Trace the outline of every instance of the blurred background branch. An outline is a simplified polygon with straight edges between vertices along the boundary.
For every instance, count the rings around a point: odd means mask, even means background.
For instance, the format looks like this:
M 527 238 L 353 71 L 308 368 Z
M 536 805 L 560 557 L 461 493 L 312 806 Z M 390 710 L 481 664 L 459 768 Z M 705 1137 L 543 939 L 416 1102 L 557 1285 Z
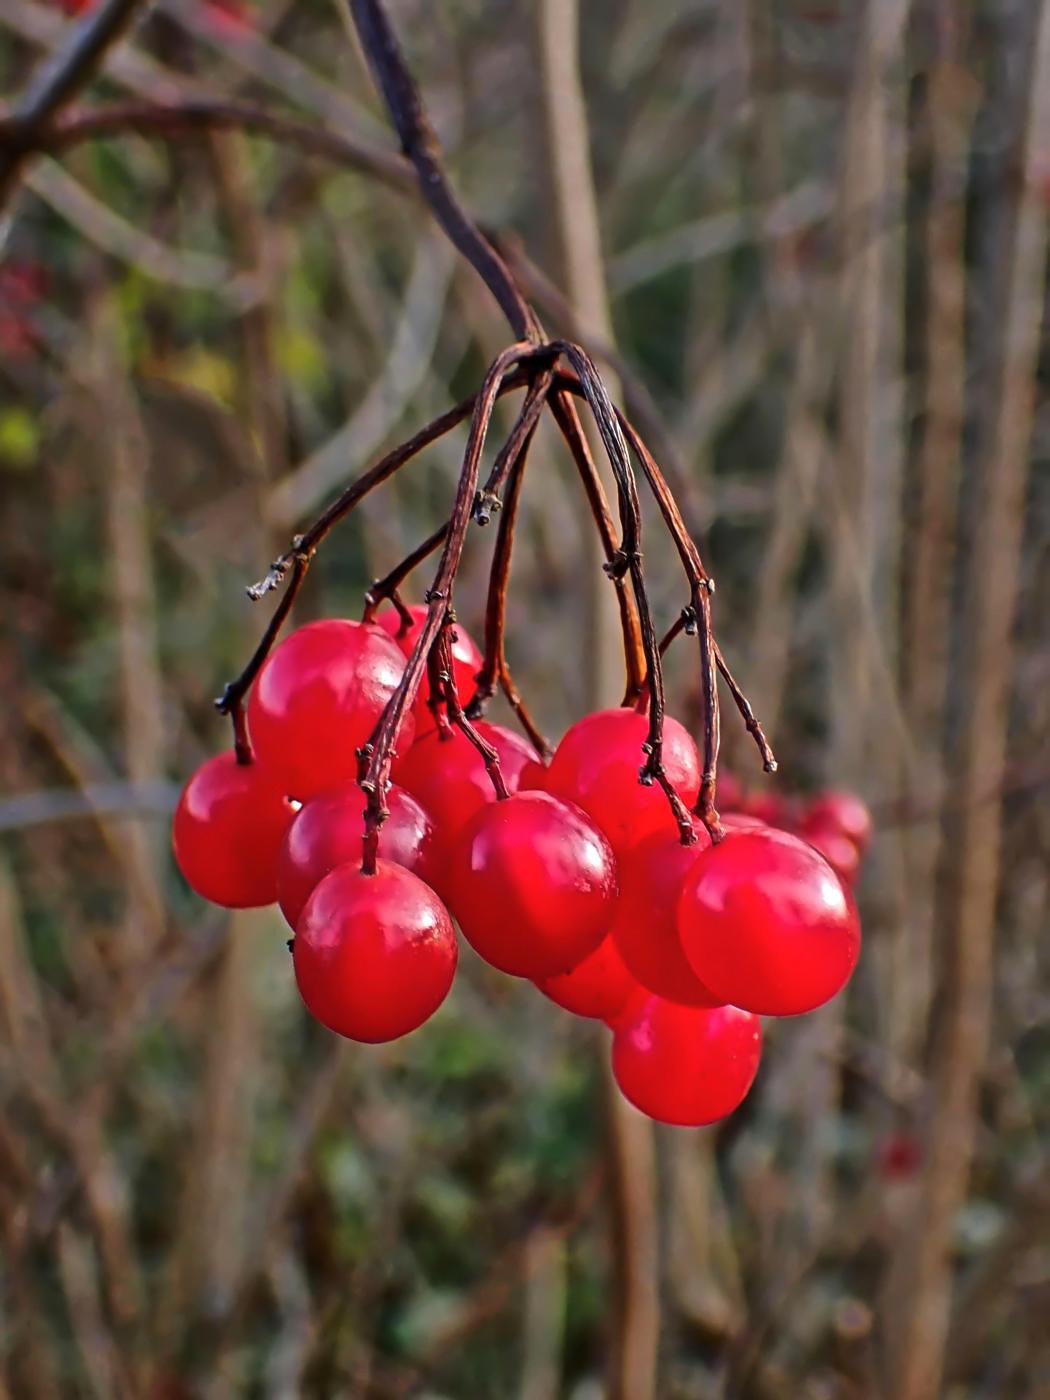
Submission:
M 756 796 L 849 781 L 877 814 L 872 863 L 861 889 L 867 951 L 847 1001 L 816 1024 L 769 1023 L 774 1053 L 744 1112 L 716 1132 L 652 1134 L 601 1082 L 594 1035 L 470 960 L 436 1022 L 417 1039 L 370 1053 L 342 1049 L 304 1022 L 291 993 L 284 929 L 271 911 L 214 919 L 179 884 L 165 850 L 175 783 L 220 737 L 209 701 L 260 625 L 243 593 L 298 525 L 397 440 L 466 395 L 508 335 L 496 307 L 432 229 L 338 6 L 269 0 L 9 0 L 1 7 L 0 486 L 3 492 L 0 773 L 0 1217 L 4 1246 L 0 1383 L 9 1395 L 356 1395 L 857 1397 L 1032 1396 L 1045 1389 L 1047 1012 L 1050 492 L 1046 337 L 1050 6 L 925 0 L 432 5 L 390 4 L 458 190 L 552 334 L 577 334 L 609 369 L 702 540 L 725 650 L 775 737 L 783 775 L 769 780 L 727 725 L 728 759 Z M 612 596 L 577 510 L 578 486 L 563 444 L 541 424 L 522 495 L 507 624 L 511 659 L 547 733 L 623 691 Z M 296 599 L 300 615 L 359 614 L 365 589 L 446 518 L 464 440 L 456 429 L 346 523 Z M 465 625 L 481 631 L 491 535 L 472 533 L 456 593 Z M 686 602 L 673 561 L 647 537 L 646 564 L 661 633 Z M 671 707 L 696 726 L 701 711 L 688 646 L 667 655 Z

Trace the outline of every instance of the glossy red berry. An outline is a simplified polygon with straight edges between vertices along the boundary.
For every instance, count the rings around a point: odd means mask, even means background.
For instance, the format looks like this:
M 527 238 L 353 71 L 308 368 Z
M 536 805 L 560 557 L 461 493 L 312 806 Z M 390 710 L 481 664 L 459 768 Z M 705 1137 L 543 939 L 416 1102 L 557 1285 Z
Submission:
M 353 781 L 357 775 L 356 749 L 366 743 L 404 671 L 404 656 L 382 629 L 342 619 L 326 619 L 299 627 L 274 649 L 256 679 L 248 706 L 249 731 L 260 761 L 271 770 L 292 796 L 303 801 L 340 783 Z M 406 714 L 398 740 L 398 749 L 407 750 L 415 731 L 414 715 Z
M 757 1016 L 729 1005 L 712 1008 L 685 1007 L 653 996 L 636 1005 L 616 1026 L 613 1041 L 612 1063 L 615 1080 L 624 1096 L 651 1119 L 679 1126 L 699 1126 L 721 1119 L 739 1107 L 755 1079 L 761 1054 L 761 1029 Z
M 316 796 L 303 805 L 284 836 L 277 863 L 277 898 L 284 915 L 293 929 L 309 896 L 320 881 L 333 869 L 346 863 L 361 863 L 366 796 L 356 782 Z M 433 829 L 429 816 L 415 798 L 397 786 L 391 786 L 385 799 L 390 814 L 379 831 L 379 857 L 410 869 L 428 884 L 432 878 L 430 868 L 433 852 Z
M 425 734 L 392 766 L 395 781 L 414 795 L 429 814 L 433 823 L 439 863 L 446 860 L 465 825 L 479 809 L 495 800 L 495 791 L 482 755 L 459 728 L 454 728 L 444 737 L 435 729 Z M 519 775 L 526 764 L 536 759 L 532 748 L 523 738 L 500 725 L 477 720 L 475 727 L 480 735 L 498 751 L 503 779 L 510 794 L 517 791 Z
M 518 775 L 517 791 L 545 790 L 547 770 L 547 764 L 533 755 L 522 767 Z
M 287 828 L 295 810 L 261 764 L 240 765 L 231 751 L 209 759 L 192 775 L 183 790 L 174 815 L 172 833 L 175 858 L 187 882 L 198 894 L 216 904 L 234 908 L 256 907 L 272 903 L 276 897 L 276 861 Z
M 451 987 L 457 962 L 457 947 L 451 920 L 441 900 L 418 877 L 397 864 L 379 860 L 374 875 L 364 875 L 356 864 L 341 865 L 326 876 L 314 890 L 300 916 L 293 944 L 293 960 L 299 992 L 311 1013 L 328 1028 L 353 1040 L 374 1043 L 393 1040 L 417 1028 L 438 1009 Z
M 644 786 L 637 779 L 646 757 L 641 747 L 648 736 L 648 718 L 632 709 L 622 708 L 595 712 L 583 717 L 565 733 L 549 765 L 545 782 L 546 790 L 577 804 L 602 828 L 618 856 L 624 854 L 643 837 L 655 830 L 674 832 L 676 826 L 665 794 L 658 785 Z M 663 761 L 667 776 L 686 805 L 691 807 L 699 791 L 700 763 L 695 743 L 679 723 L 667 716 L 664 728 Z
M 466 938 L 485 960 L 506 973 L 538 980 L 569 972 L 598 947 L 612 922 L 618 890 L 615 858 L 606 839 L 581 809 L 545 793 L 529 791 L 483 807 L 464 829 L 454 851 L 448 877 L 448 901 Z
M 862 853 L 869 843 L 872 832 L 872 819 L 868 806 L 855 794 L 847 791 L 833 790 L 819 795 L 808 804 L 804 812 L 801 824 L 803 829 L 836 829 L 855 844 Z
M 483 654 L 469 634 L 457 621 L 453 630 L 456 638 L 452 645 L 453 672 L 459 700 L 465 709 L 475 690 L 475 679 L 483 664 Z M 405 630 L 401 631 L 402 619 L 396 608 L 390 607 L 376 614 L 375 623 L 391 636 L 406 658 L 411 656 L 427 617 L 428 609 L 422 605 L 412 605 L 408 609 L 413 621 Z M 420 734 L 433 725 L 433 717 L 428 707 L 429 689 L 425 674 L 417 698 L 417 729 Z
M 650 993 L 684 1004 L 709 1007 L 723 1003 L 696 976 L 682 950 L 677 927 L 677 905 L 684 878 L 702 852 L 710 847 L 710 837 L 698 819 L 694 819 L 697 842 L 683 847 L 676 833 L 657 832 L 644 839 L 620 863 L 621 894 L 611 934 L 630 972 Z
M 568 973 L 540 980 L 536 984 L 542 993 L 561 1007 L 579 1016 L 613 1022 L 621 1015 L 630 999 L 638 990 L 638 984 L 627 968 L 613 939 L 607 935 L 593 952 Z
M 678 924 L 683 950 L 698 977 L 721 999 L 761 1015 L 794 1015 L 815 1009 L 840 991 L 854 970 L 860 947 L 860 923 L 854 903 L 841 880 L 813 847 L 791 834 L 770 828 L 730 831 L 722 842 L 702 854 L 686 876 L 678 906 Z

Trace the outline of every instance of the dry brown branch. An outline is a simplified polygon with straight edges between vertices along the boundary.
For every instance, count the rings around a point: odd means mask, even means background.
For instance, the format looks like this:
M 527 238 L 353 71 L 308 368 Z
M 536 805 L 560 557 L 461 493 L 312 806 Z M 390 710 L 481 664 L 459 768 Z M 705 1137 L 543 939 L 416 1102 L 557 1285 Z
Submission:
M 950 1315 L 952 1226 L 965 1195 L 974 1148 L 979 1077 L 986 1053 L 993 982 L 991 970 L 1000 864 L 1001 812 L 998 802 L 981 806 L 972 800 L 978 784 L 1005 767 L 1013 624 L 1017 600 L 1018 567 L 1043 305 L 1047 249 L 1047 212 L 1038 185 L 1043 135 L 1050 126 L 1050 5 L 1043 4 L 1034 20 L 1022 131 L 1024 180 L 1000 252 L 1003 281 L 999 317 L 1001 348 L 994 393 L 976 472 L 977 504 L 963 616 L 965 695 L 964 722 L 949 781 L 952 818 L 948 841 L 955 854 L 951 882 L 937 911 L 949 955 L 946 1001 L 933 1067 L 934 1105 L 928 1127 L 928 1153 L 920 1203 L 910 1236 L 915 1248 L 913 1286 L 903 1314 L 903 1341 L 897 1356 L 895 1390 L 902 1400 L 928 1400 L 940 1393 Z

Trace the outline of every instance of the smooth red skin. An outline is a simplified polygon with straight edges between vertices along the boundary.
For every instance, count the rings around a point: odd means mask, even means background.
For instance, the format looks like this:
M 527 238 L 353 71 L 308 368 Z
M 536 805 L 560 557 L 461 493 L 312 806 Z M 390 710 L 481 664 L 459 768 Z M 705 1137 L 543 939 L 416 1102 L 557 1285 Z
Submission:
M 456 623 L 454 629 L 457 638 L 452 644 L 453 673 L 460 702 L 465 707 L 476 689 L 476 675 L 482 669 L 484 658 L 476 643 L 460 624 Z M 374 622 L 391 636 L 406 658 L 411 656 L 427 617 L 428 609 L 421 605 L 411 605 L 408 610 L 414 620 L 404 633 L 400 631 L 401 619 L 397 609 L 392 607 L 383 610 L 375 616 Z M 418 733 L 434 726 L 433 716 L 427 705 L 429 689 L 425 676 L 416 699 Z
M 366 797 L 356 782 L 321 794 L 304 804 L 284 835 L 277 862 L 277 898 L 285 918 L 293 929 L 313 889 L 330 871 L 343 864 L 361 861 Z M 433 826 L 427 813 L 412 795 L 393 785 L 385 795 L 389 814 L 379 831 L 379 857 L 407 868 L 430 884 L 433 853 Z
M 612 937 L 607 935 L 593 952 L 568 973 L 537 981 L 536 985 L 544 995 L 561 1007 L 579 1016 L 613 1022 L 622 1014 L 631 998 L 639 989 L 639 985 L 626 966 Z
M 356 749 L 367 742 L 403 674 L 405 662 L 400 650 L 381 629 L 342 619 L 327 619 L 301 626 L 274 649 L 253 685 L 248 707 L 249 732 L 258 756 L 292 796 L 302 801 L 357 777 Z M 406 714 L 398 738 L 398 749 L 407 750 L 415 733 L 414 715 Z
M 547 765 L 533 755 L 523 766 L 519 773 L 517 791 L 545 790 L 547 771 Z
M 174 853 L 181 872 L 195 892 L 214 903 L 231 908 L 258 907 L 272 903 L 276 897 L 276 862 L 284 835 L 296 812 L 259 762 L 241 766 L 231 751 L 207 760 L 190 778 L 181 794 L 173 819 L 172 836 Z
M 770 828 L 730 831 L 723 841 L 700 857 L 685 878 L 678 906 L 678 927 L 684 953 L 697 975 L 723 1001 L 763 1015 L 794 1015 L 813 1010 L 833 997 L 848 981 L 860 952 L 860 926 L 856 908 L 844 884 L 814 847 L 786 832 Z
M 442 738 L 436 729 L 422 736 L 394 765 L 392 771 L 396 782 L 413 794 L 429 814 L 435 830 L 435 864 L 444 868 L 465 826 L 481 808 L 495 801 L 495 790 L 481 754 L 457 727 L 447 738 Z M 497 750 L 502 774 L 509 792 L 516 793 L 521 770 L 536 758 L 532 748 L 523 738 L 500 725 L 478 720 L 474 728 Z
M 675 1126 L 700 1126 L 724 1118 L 741 1104 L 755 1079 L 761 1055 L 761 1026 L 755 1015 L 729 1005 L 706 1009 L 683 1006 L 652 996 L 635 1007 L 615 1028 L 612 1055 L 613 1074 L 621 1091 L 628 1100 L 649 1117 Z
M 850 840 L 863 852 L 869 843 L 872 833 L 872 820 L 870 811 L 867 806 L 856 794 L 841 790 L 831 790 L 820 795 L 808 804 L 804 811 L 801 825 L 805 828 L 834 828 Z
M 374 875 L 364 875 L 355 863 L 333 869 L 315 888 L 301 914 L 292 946 L 295 975 L 300 993 L 309 1011 L 330 1030 L 354 1040 L 373 1044 L 394 1040 L 416 1029 L 439 1008 L 452 984 L 459 955 L 449 913 L 436 894 L 413 873 L 394 863 L 379 860 Z
M 581 809 L 548 794 L 532 791 L 483 807 L 468 824 L 455 848 L 447 877 L 448 901 L 466 938 L 483 959 L 506 973 L 538 981 L 571 971 L 598 947 L 611 926 L 619 890 L 615 857 L 605 837 Z
M 743 796 L 737 805 L 736 814 L 753 817 L 770 826 L 780 826 L 785 824 L 789 816 L 789 803 L 781 794 L 770 792 L 755 792 Z
M 684 878 L 702 852 L 710 847 L 710 838 L 698 819 L 693 819 L 698 841 L 693 846 L 683 846 L 675 833 L 656 832 L 642 841 L 620 864 L 621 893 L 611 934 L 631 974 L 648 992 L 682 1004 L 711 1007 L 723 1003 L 696 976 L 682 950 L 677 927 L 677 905 Z
M 735 811 L 722 815 L 722 824 L 727 831 L 738 830 L 769 829 L 769 823 L 759 816 L 741 812 Z
M 835 825 L 809 822 L 798 833 L 823 856 L 835 871 L 847 884 L 852 885 L 858 876 L 861 859 L 861 849 Z
M 618 856 L 625 855 L 638 841 L 653 831 L 673 832 L 676 828 L 667 797 L 657 783 L 644 787 L 637 778 L 646 757 L 641 747 L 648 735 L 648 718 L 632 709 L 622 708 L 595 712 L 583 717 L 565 733 L 548 767 L 545 790 L 577 804 L 593 818 L 605 833 Z M 696 745 L 682 725 L 669 716 L 665 717 L 663 759 L 666 774 L 687 807 L 693 805 L 699 791 L 700 763 Z

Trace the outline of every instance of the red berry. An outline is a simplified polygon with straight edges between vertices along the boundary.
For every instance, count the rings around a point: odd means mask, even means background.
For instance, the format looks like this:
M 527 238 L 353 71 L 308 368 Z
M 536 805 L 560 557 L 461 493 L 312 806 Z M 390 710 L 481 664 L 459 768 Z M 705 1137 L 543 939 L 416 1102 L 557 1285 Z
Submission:
M 676 833 L 656 832 L 646 838 L 621 861 L 621 894 L 611 934 L 630 972 L 650 993 L 684 1004 L 709 1007 L 723 1003 L 704 986 L 690 966 L 682 950 L 677 927 L 677 904 L 684 878 L 702 852 L 710 847 L 710 837 L 698 819 L 693 819 L 698 841 L 692 846 L 683 846 Z
M 612 922 L 618 890 L 615 858 L 604 836 L 580 808 L 544 793 L 528 791 L 480 809 L 464 830 L 454 851 L 448 875 L 449 902 L 468 941 L 483 958 L 506 973 L 538 980 L 569 972 L 598 947 Z
M 761 1028 L 757 1016 L 729 1005 L 712 1008 L 685 1007 L 653 996 L 637 1005 L 615 1028 L 612 1057 L 613 1072 L 622 1094 L 647 1116 L 672 1125 L 699 1126 L 724 1118 L 741 1104 L 755 1079 L 761 1052 Z
M 579 1016 L 599 1019 L 609 1022 L 615 1021 L 623 1011 L 633 994 L 638 991 L 638 984 L 627 968 L 611 936 L 606 936 L 595 950 L 568 973 L 540 980 L 536 984 L 540 991 L 558 1005 Z
M 658 785 L 643 786 L 637 778 L 646 756 L 641 747 L 648 737 L 648 718 L 632 709 L 622 708 L 589 713 L 572 726 L 562 739 L 549 766 L 545 784 L 546 790 L 577 804 L 598 823 L 618 855 L 625 854 L 639 839 L 655 830 L 674 831 L 676 827 L 666 795 Z M 668 777 L 687 807 L 695 801 L 699 790 L 700 766 L 696 745 L 683 727 L 668 716 L 664 725 L 663 764 Z
M 716 806 L 720 812 L 734 812 L 740 809 L 743 798 L 743 789 L 738 777 L 721 767 L 718 773 L 716 793 Z
M 476 676 L 483 666 L 483 655 L 471 637 L 460 624 L 456 623 L 453 629 L 456 639 L 451 646 L 454 678 L 460 703 L 465 707 L 474 694 Z M 391 636 L 406 657 L 411 656 L 427 617 L 428 609 L 420 604 L 408 607 L 413 621 L 402 633 L 400 613 L 393 606 L 376 614 L 375 623 Z M 425 727 L 433 727 L 433 716 L 428 707 L 429 688 L 425 675 L 416 701 L 418 733 L 422 733 Z
M 867 846 L 872 835 L 872 819 L 868 806 L 856 795 L 847 791 L 832 790 L 819 795 L 808 804 L 803 815 L 802 828 L 834 828 L 854 843 L 862 853 Z
M 876 1159 L 879 1172 L 884 1178 L 901 1180 L 914 1177 L 920 1169 L 922 1162 L 922 1150 L 918 1139 L 912 1134 L 902 1131 L 893 1131 L 888 1134 L 879 1145 Z
M 753 792 L 742 797 L 738 805 L 736 815 L 752 817 L 770 826 L 783 826 L 787 820 L 789 809 L 788 802 L 781 794 L 774 792 Z
M 451 920 L 442 902 L 420 878 L 400 866 L 380 859 L 374 875 L 365 875 L 356 864 L 346 864 L 330 872 L 314 890 L 301 914 L 293 944 L 293 960 L 299 992 L 311 1013 L 331 1030 L 354 1040 L 375 1043 L 393 1040 L 417 1028 L 438 1009 L 451 987 L 457 962 L 457 947 Z
M 293 797 L 303 801 L 338 784 L 354 781 L 357 774 L 356 749 L 367 742 L 404 671 L 404 658 L 398 647 L 378 628 L 340 619 L 328 619 L 301 626 L 274 649 L 255 682 L 248 706 L 249 729 L 260 760 L 273 771 Z M 415 732 L 412 713 L 405 715 L 398 739 L 399 748 L 406 751 Z
M 768 828 L 730 831 L 722 842 L 702 854 L 686 876 L 678 906 L 678 929 L 686 957 L 705 985 L 728 1003 L 763 1015 L 792 1015 L 810 1011 L 830 999 L 845 985 L 856 963 L 860 945 L 860 924 L 854 903 L 842 882 L 815 848 L 786 832 Z
M 484 806 L 495 800 L 495 790 L 481 754 L 460 729 L 455 728 L 444 737 L 435 729 L 423 735 L 395 764 L 392 771 L 397 782 L 420 801 L 433 822 L 439 863 L 449 855 L 466 823 Z M 498 751 L 502 775 L 510 793 L 517 791 L 519 776 L 524 766 L 535 758 L 532 748 L 522 737 L 499 725 L 477 720 L 475 727 L 480 735 Z
M 239 764 L 233 752 L 225 752 L 206 761 L 186 783 L 175 812 L 172 831 L 174 854 L 185 879 L 198 894 L 216 904 L 234 908 L 256 907 L 272 903 L 276 897 L 276 861 L 285 832 L 295 813 L 293 807 L 260 763 Z
M 206 0 L 204 15 L 214 29 L 224 33 L 237 34 L 252 27 L 253 18 L 246 8 L 243 0 Z
M 540 759 L 534 756 L 525 763 L 519 773 L 517 791 L 545 790 L 547 771 L 547 765 Z
M 837 827 L 827 824 L 808 822 L 798 833 L 825 858 L 842 880 L 851 886 L 855 881 L 860 868 L 861 853 L 857 845 Z
M 296 815 L 283 840 L 277 864 L 277 895 L 283 914 L 293 929 L 312 890 L 331 870 L 346 863 L 361 863 L 366 796 L 355 783 L 321 794 L 309 800 Z M 433 829 L 428 815 L 414 797 L 400 788 L 392 785 L 386 797 L 389 816 L 380 829 L 379 853 L 382 858 L 409 869 L 429 884 Z

